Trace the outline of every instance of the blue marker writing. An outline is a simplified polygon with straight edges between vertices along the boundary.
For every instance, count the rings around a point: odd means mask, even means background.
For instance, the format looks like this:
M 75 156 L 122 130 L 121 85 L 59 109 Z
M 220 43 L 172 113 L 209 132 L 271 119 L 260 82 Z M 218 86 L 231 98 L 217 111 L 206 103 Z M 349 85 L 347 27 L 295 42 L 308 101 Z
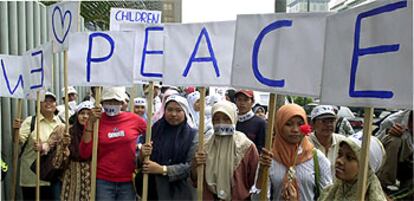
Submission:
M 399 44 L 386 45 L 374 46 L 376 47 L 361 48 L 359 47 L 361 27 L 361 23 L 362 19 L 388 12 L 392 12 L 402 8 L 407 7 L 407 1 L 402 1 L 390 4 L 367 11 L 358 15 L 356 20 L 354 38 L 354 48 L 352 60 L 351 69 L 349 91 L 349 97 L 374 98 L 389 99 L 393 97 L 393 91 L 372 91 L 374 90 L 356 91 L 355 86 L 356 73 L 358 65 L 359 57 L 374 54 L 379 54 L 391 52 L 397 52 L 399 49 Z
M 187 77 L 188 74 L 193 62 L 198 62 L 196 63 L 203 62 L 212 62 L 213 66 L 214 66 L 215 72 L 217 77 L 220 77 L 220 74 L 219 69 L 217 64 L 217 60 L 214 54 L 214 53 L 210 39 L 207 31 L 205 27 L 203 27 L 198 38 L 193 51 L 183 74 L 184 77 Z M 211 57 L 201 57 L 195 58 L 196 54 L 198 51 L 202 36 L 204 36 L 206 40 L 207 46 L 210 56 Z
M 147 27 L 145 30 L 145 36 L 143 50 L 141 64 L 140 72 L 142 76 L 147 77 L 153 77 L 162 78 L 163 75 L 160 73 L 148 73 L 144 72 L 145 61 L 147 53 L 149 55 L 153 54 L 154 55 L 163 55 L 163 51 L 161 50 L 147 50 L 148 46 L 148 36 L 150 31 L 163 31 L 163 27 L 157 26 L 155 27 Z
M 86 60 L 86 66 L 87 82 L 90 82 L 91 64 L 93 63 L 97 63 L 104 62 L 110 59 L 113 53 L 115 48 L 114 41 L 108 34 L 100 32 L 90 33 L 89 37 L 88 54 Z M 92 53 L 93 39 L 100 37 L 106 40 L 107 40 L 110 45 L 111 48 L 109 53 L 107 56 L 95 58 L 92 58 Z
M 268 86 L 275 87 L 284 87 L 285 83 L 285 79 L 279 80 L 274 80 L 266 78 L 260 73 L 258 63 L 258 55 L 262 41 L 267 34 L 277 29 L 284 27 L 291 27 L 292 25 L 292 20 L 279 20 L 272 23 L 267 26 L 261 31 L 256 39 L 253 47 L 252 56 L 252 66 L 253 72 L 257 80 L 261 83 Z
M 30 89 L 42 88 L 43 87 L 44 77 L 44 64 L 43 59 L 44 61 L 43 52 L 44 51 L 41 50 L 34 52 L 31 54 L 33 56 L 31 57 L 40 56 L 40 64 L 39 68 L 35 69 L 32 69 L 30 72 L 31 74 L 36 73 L 40 73 L 40 78 L 41 76 L 40 83 L 36 85 L 32 85 L 31 84 Z
M 22 88 L 24 88 L 24 84 L 23 77 L 21 74 L 18 76 L 18 80 L 16 84 L 12 90 L 12 88 L 10 84 L 10 82 L 8 78 L 5 66 L 3 59 L 0 59 L 1 64 L 2 68 L 2 71 L 6 82 L 7 88 L 10 94 L 13 95 L 16 91 L 19 85 L 21 85 Z

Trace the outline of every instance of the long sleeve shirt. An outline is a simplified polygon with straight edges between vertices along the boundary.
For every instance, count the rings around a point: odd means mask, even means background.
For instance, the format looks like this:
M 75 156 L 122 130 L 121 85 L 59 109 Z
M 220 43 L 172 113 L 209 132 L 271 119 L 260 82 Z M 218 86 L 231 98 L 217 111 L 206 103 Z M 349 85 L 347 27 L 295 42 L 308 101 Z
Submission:
M 100 122 L 98 136 L 99 134 L 97 165 L 97 178 L 100 179 L 112 182 L 127 182 L 131 181 L 133 172 L 135 168 L 135 161 L 136 141 L 140 134 L 144 134 L 146 130 L 146 123 L 144 119 L 135 114 L 127 112 L 123 112 L 118 115 L 113 117 L 110 117 L 103 113 Z M 92 140 L 87 143 L 81 140 L 80 147 L 80 156 L 85 159 L 89 159 L 92 155 Z

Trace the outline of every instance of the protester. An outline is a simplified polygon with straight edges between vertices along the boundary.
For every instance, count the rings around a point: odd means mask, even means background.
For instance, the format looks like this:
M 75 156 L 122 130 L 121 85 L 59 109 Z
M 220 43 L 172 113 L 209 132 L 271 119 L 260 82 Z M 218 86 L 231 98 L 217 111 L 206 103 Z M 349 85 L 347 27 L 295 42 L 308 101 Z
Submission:
M 194 91 L 196 92 L 191 93 L 187 96 L 187 100 L 189 105 L 189 110 L 195 124 L 195 128 L 199 128 L 199 125 L 200 115 L 199 115 L 201 107 L 200 98 L 200 94 L 198 91 Z M 207 136 L 211 131 L 212 133 L 213 126 L 211 122 L 211 116 L 209 115 L 204 115 L 204 132 Z M 207 107 L 206 106 L 204 110 L 206 111 Z
M 98 132 L 99 142 L 98 146 L 96 182 L 96 200 L 135 200 L 135 194 L 132 183 L 132 175 L 135 169 L 135 162 L 136 141 L 140 134 L 144 134 L 146 130 L 146 124 L 144 119 L 133 113 L 127 112 L 122 112 L 121 109 L 125 95 L 125 88 L 121 87 L 112 87 L 110 88 L 104 88 L 102 94 L 102 105 L 104 113 L 100 107 L 92 108 L 92 114 L 86 126 L 79 146 L 80 150 L 80 157 L 85 160 L 89 160 L 92 155 L 92 141 L 93 125 L 96 120 L 100 119 Z
M 259 104 L 257 104 L 253 107 L 253 111 L 255 115 L 265 120 L 267 119 L 266 112 L 267 114 L 267 110 L 266 107 Z
M 311 117 L 312 125 L 314 132 L 310 135 L 310 139 L 313 145 L 323 153 L 329 159 L 331 166 L 331 170 L 332 178 L 335 178 L 335 163 L 337 156 L 339 148 L 340 142 L 346 138 L 344 136 L 336 133 L 334 133 L 335 128 L 335 124 L 337 117 L 333 107 L 329 105 L 317 105 L 311 112 Z
M 235 103 L 235 94 L 237 92 L 233 89 L 228 89 L 225 93 L 225 99 L 228 101 Z
M 255 172 L 258 164 L 259 156 L 256 148 L 253 142 L 248 139 L 246 135 L 236 130 L 235 126 L 237 119 L 237 106 L 228 101 L 220 101 L 214 105 L 212 109 L 213 116 L 214 134 L 206 140 L 204 147 L 204 151 L 197 152 L 193 161 L 192 172 L 192 178 L 195 184 L 197 180 L 197 166 L 202 165 L 206 166 L 204 185 L 203 200 L 248 200 L 250 196 L 250 188 L 254 185 Z
M 338 117 L 336 123 L 335 127 L 335 131 L 333 132 L 346 136 L 344 137 L 350 136 L 354 134 L 355 134 L 355 132 L 352 127 L 349 121 L 344 117 Z M 333 106 L 333 108 L 335 112 L 336 115 L 338 115 L 338 112 L 340 108 L 340 106 Z
M 142 154 L 138 161 L 143 164 L 142 168 L 144 173 L 149 173 L 148 200 L 193 200 L 192 193 L 193 189 L 187 180 L 190 175 L 190 164 L 195 152 L 198 139 L 197 134 L 197 130 L 191 127 L 188 123 L 189 119 L 187 99 L 177 95 L 170 95 L 165 102 L 165 110 L 162 118 L 153 125 L 151 143 L 147 143 L 142 146 Z M 142 161 L 146 156 L 151 156 L 149 161 Z
M 261 118 L 256 116 L 252 110 L 252 107 L 254 102 L 254 98 L 253 91 L 249 90 L 239 90 L 235 95 L 235 101 L 238 108 L 238 121 L 235 129 L 247 135 L 248 138 L 254 142 L 259 152 L 261 152 L 261 148 L 264 147 L 265 140 L 266 122 Z
M 358 200 L 358 179 L 361 151 L 362 137 L 362 133 L 348 137 L 341 142 L 337 158 L 335 164 L 335 174 L 337 179 L 334 184 L 329 186 L 323 190 L 321 196 L 318 200 L 323 201 L 350 200 Z M 384 149 L 380 141 L 376 137 L 371 137 L 369 153 L 369 159 L 367 183 L 365 195 L 365 200 L 370 201 L 385 201 L 387 200 L 382 189 L 379 181 L 375 174 L 382 164 L 385 153 Z
M 315 149 L 307 137 L 302 137 L 299 128 L 302 125 L 307 124 L 307 119 L 305 111 L 301 106 L 294 104 L 288 104 L 283 106 L 277 111 L 275 121 L 276 122 L 275 129 L 276 134 L 273 142 L 273 146 L 271 151 L 264 148 L 260 160 L 260 165 L 270 167 L 269 172 L 269 177 L 271 186 L 267 188 L 272 190 L 270 194 L 272 200 L 316 200 L 322 189 L 331 183 L 330 164 L 328 159 L 319 150 Z M 257 198 L 257 192 L 253 187 L 254 197 Z M 319 166 L 314 165 L 319 163 Z M 319 179 L 317 176 L 319 173 Z
M 46 92 L 44 99 L 40 104 L 40 116 L 35 116 L 37 115 L 27 117 L 22 124 L 20 119 L 15 119 L 13 126 L 14 129 L 19 129 L 18 133 L 20 143 L 23 143 L 21 152 L 20 163 L 20 187 L 21 185 L 24 200 L 35 200 L 36 196 L 36 174 L 29 168 L 36 159 L 36 155 L 37 146 L 35 145 L 36 141 L 36 131 L 37 133 L 36 124 L 37 118 L 39 118 L 39 134 L 40 142 L 44 142 L 48 139 L 54 128 L 62 123 L 58 116 L 55 115 L 56 109 L 56 96 L 50 92 Z M 44 181 L 40 181 L 40 199 L 45 200 L 59 199 L 55 197 L 56 193 L 52 189 L 49 182 Z
M 156 111 L 152 119 L 153 123 L 154 123 L 163 117 L 165 109 L 165 102 L 168 97 L 172 95 L 177 95 L 180 93 L 176 90 L 172 89 L 167 89 L 164 93 L 162 99 L 160 109 Z M 195 125 L 190 125 L 193 126 Z
M 76 113 L 70 118 L 74 118 L 74 124 L 69 129 L 69 134 L 65 134 L 65 125 L 58 125 L 53 131 L 46 142 L 42 144 L 42 152 L 46 153 L 55 147 L 56 151 L 56 155 L 54 157 L 52 165 L 56 168 L 61 169 L 63 173 L 61 178 L 62 182 L 62 187 L 60 195 L 60 200 L 90 200 L 90 160 L 84 160 L 80 158 L 79 151 L 79 146 L 84 128 L 90 117 L 91 110 L 95 105 L 89 101 L 84 101 L 77 106 Z
M 414 154 L 413 127 L 413 114 L 412 110 L 404 110 L 391 115 L 384 120 L 380 126 L 379 135 L 377 136 L 381 139 L 386 151 L 386 159 L 384 164 L 377 174 L 383 188 L 389 197 L 394 198 L 397 197 L 402 200 L 414 200 L 414 175 L 413 177 L 414 170 L 413 166 L 414 162 L 413 154 Z
M 183 91 L 183 97 L 188 98 L 188 95 L 194 92 L 196 92 L 196 88 L 193 86 L 187 86 L 189 87 L 185 87 Z
M 77 104 L 77 92 L 75 88 L 71 86 L 69 86 L 68 89 L 68 99 L 69 117 L 73 115 L 75 112 Z M 63 104 L 57 106 L 58 115 L 61 119 L 65 119 L 65 88 L 62 88 L 62 98 Z
M 145 98 L 141 98 L 139 97 L 134 99 L 134 110 L 133 112 L 143 118 L 144 118 L 145 121 L 147 121 L 147 116 L 146 112 L 147 102 Z

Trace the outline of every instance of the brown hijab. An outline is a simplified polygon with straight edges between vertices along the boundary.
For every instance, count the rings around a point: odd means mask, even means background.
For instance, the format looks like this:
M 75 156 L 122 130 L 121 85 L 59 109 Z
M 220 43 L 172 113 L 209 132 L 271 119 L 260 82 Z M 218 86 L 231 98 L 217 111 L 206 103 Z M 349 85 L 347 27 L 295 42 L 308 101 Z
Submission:
M 275 119 L 276 124 L 275 129 L 276 135 L 275 139 L 273 143 L 272 151 L 274 155 L 274 159 L 285 166 L 287 170 L 284 176 L 283 182 L 283 186 L 286 186 L 288 182 L 287 176 L 287 172 L 289 167 L 298 165 L 312 158 L 312 151 L 314 147 L 312 143 L 304 136 L 302 144 L 298 144 L 294 145 L 287 142 L 285 140 L 281 135 L 283 131 L 283 126 L 293 117 L 298 116 L 302 118 L 307 125 L 307 117 L 305 112 L 303 108 L 296 104 L 288 104 L 283 106 L 277 111 Z M 293 164 L 296 152 L 300 145 L 301 147 L 301 152 L 298 156 L 295 164 Z M 293 183 L 297 191 L 299 197 L 299 191 L 298 186 L 296 178 Z

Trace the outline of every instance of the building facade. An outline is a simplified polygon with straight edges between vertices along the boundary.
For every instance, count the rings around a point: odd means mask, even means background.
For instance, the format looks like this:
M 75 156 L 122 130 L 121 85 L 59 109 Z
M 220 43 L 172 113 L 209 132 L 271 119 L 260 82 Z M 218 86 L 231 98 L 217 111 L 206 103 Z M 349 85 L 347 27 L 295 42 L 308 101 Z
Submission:
M 287 0 L 286 5 L 288 14 L 289 13 L 308 12 L 324 12 L 328 11 L 328 8 L 329 0 Z

